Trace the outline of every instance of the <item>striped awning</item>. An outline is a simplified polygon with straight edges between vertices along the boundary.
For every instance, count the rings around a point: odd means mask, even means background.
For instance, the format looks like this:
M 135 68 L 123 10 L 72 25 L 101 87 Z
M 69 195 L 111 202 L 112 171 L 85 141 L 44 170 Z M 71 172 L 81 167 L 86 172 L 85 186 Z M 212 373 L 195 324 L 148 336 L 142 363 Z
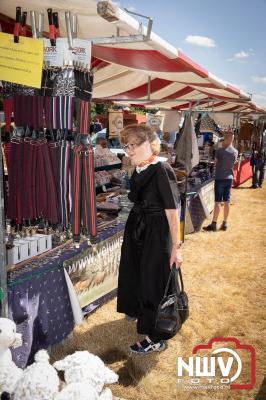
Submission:
M 92 40 L 92 68 L 94 72 L 94 83 L 93 96 L 94 100 L 109 101 L 131 104 L 141 104 L 147 107 L 184 110 L 195 104 L 205 107 L 210 107 L 210 102 L 213 102 L 213 110 L 222 111 L 242 111 L 265 112 L 265 110 L 250 102 L 250 96 L 237 88 L 218 78 L 186 56 L 186 55 L 152 32 L 148 41 L 131 43 L 108 44 L 108 39 L 105 44 L 98 45 L 95 38 L 116 36 L 119 29 L 119 36 L 139 35 L 139 22 L 123 10 L 117 7 L 115 12 L 116 20 L 112 23 L 107 21 L 97 14 L 97 0 L 87 0 L 66 1 L 59 0 L 0 0 L 0 13 L 14 19 L 16 5 L 27 11 L 33 10 L 45 12 L 50 7 L 59 12 L 60 30 L 62 36 L 66 34 L 65 30 L 64 11 L 70 11 L 77 14 L 78 28 L 78 37 Z M 49 30 L 46 25 L 45 30 Z

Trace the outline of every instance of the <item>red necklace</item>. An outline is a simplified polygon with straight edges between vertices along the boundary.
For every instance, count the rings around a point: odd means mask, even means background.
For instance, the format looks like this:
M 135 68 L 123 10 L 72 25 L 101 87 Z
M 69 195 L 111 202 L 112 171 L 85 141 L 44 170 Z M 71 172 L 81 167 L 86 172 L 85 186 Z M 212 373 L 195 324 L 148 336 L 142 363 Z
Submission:
M 150 157 L 139 164 L 138 163 L 137 167 L 143 167 L 148 164 L 150 164 L 155 160 L 157 156 L 153 154 L 150 156 Z

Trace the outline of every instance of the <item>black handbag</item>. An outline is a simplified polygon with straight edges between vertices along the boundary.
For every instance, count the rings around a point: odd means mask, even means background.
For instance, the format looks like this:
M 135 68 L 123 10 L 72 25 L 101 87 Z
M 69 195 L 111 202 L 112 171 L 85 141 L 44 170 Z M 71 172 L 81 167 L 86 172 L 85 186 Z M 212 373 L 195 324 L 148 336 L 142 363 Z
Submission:
M 171 338 L 180 330 L 182 325 L 189 316 L 188 299 L 186 292 L 185 293 L 184 288 L 182 276 L 181 269 L 176 269 L 174 264 L 171 270 L 165 291 L 164 296 L 158 307 L 156 315 L 155 324 L 155 328 L 157 332 L 161 333 L 166 334 Z M 180 278 L 180 284 L 178 283 Z

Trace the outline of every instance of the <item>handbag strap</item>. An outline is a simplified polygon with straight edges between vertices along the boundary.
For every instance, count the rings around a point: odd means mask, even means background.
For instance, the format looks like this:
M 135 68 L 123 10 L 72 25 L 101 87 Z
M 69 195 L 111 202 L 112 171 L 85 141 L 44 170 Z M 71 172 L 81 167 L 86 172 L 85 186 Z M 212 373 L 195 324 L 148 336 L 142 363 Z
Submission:
M 184 291 L 184 287 L 181 269 L 180 266 L 177 270 L 175 264 L 173 264 L 173 266 L 171 269 L 168 280 L 165 290 L 164 296 L 165 298 L 168 294 L 169 289 L 171 282 L 172 284 L 172 294 L 177 293 L 179 294 Z M 179 282 L 179 278 L 180 280 L 180 285 Z
M 173 290 L 175 285 L 175 268 L 171 268 L 171 269 L 168 280 L 166 286 L 164 294 L 164 296 L 165 298 L 168 294 L 169 289 L 171 282 L 172 284 L 172 293 L 176 292 Z
M 175 277 L 174 284 L 173 288 L 174 292 L 179 294 L 184 291 L 184 287 L 182 275 L 181 268 L 180 266 L 177 270 L 175 263 L 172 268 L 173 269 L 175 270 Z M 180 279 L 180 284 L 179 282 Z
M 181 268 L 178 268 L 177 273 L 178 273 L 178 277 L 180 280 L 181 285 L 181 289 L 182 293 L 184 291 L 184 287 L 182 275 Z M 178 280 L 177 278 L 178 286 L 179 284 Z

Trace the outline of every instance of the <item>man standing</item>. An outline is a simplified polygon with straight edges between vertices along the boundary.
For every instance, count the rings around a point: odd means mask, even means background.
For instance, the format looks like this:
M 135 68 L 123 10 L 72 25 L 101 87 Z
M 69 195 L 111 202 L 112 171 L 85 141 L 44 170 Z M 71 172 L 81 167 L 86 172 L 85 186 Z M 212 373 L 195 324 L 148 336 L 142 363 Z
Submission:
M 102 125 L 99 120 L 100 119 L 96 119 L 96 121 L 94 123 L 94 133 L 97 133 L 103 129 Z
M 233 179 L 233 166 L 236 160 L 238 155 L 238 151 L 232 146 L 234 135 L 230 132 L 224 132 L 224 140 L 221 148 L 217 149 L 215 156 L 215 162 L 216 166 L 215 175 L 215 204 L 212 223 L 202 229 L 206 231 L 217 231 L 217 222 L 220 211 L 221 202 L 225 203 L 224 204 L 224 217 L 223 222 L 220 229 L 225 231 L 227 228 L 227 222 L 229 214 L 230 202 L 230 196 Z

